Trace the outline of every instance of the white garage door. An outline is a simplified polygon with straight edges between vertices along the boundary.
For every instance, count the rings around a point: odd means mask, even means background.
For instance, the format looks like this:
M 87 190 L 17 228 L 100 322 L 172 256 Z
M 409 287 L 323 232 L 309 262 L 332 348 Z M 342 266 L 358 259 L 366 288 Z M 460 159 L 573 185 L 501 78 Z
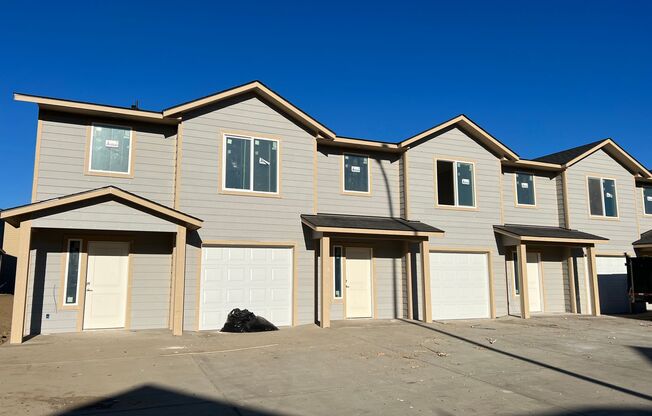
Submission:
M 490 317 L 489 281 L 487 255 L 475 253 L 430 253 L 431 287 L 432 311 L 433 319 L 457 319 L 486 318 Z
M 629 312 L 629 305 L 626 261 L 625 257 L 614 257 L 598 256 L 596 259 L 596 266 L 598 277 L 598 283 L 600 299 L 600 308 L 602 313 L 607 314 L 623 314 Z
M 292 325 L 292 281 L 293 271 L 292 248 L 214 247 L 203 247 L 202 252 L 202 262 L 200 306 L 200 329 L 220 329 L 225 322 L 228 314 L 234 308 L 247 309 L 265 318 L 277 326 Z

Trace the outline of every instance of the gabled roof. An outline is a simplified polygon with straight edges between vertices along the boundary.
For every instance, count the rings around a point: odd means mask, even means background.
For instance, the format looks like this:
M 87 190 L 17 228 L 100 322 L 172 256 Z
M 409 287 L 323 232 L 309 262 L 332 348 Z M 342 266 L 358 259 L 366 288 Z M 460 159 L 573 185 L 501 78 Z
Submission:
M 419 236 L 442 235 L 445 231 L 418 221 L 412 221 L 394 217 L 365 216 L 361 215 L 329 214 L 318 213 L 320 214 L 301 214 L 302 223 L 317 232 L 345 233 L 362 234 L 393 235 L 406 236 Z
M 562 168 L 567 168 L 582 160 L 597 151 L 601 149 L 608 153 L 612 157 L 624 166 L 635 175 L 639 175 L 644 178 L 648 178 L 652 177 L 652 173 L 614 141 L 609 138 L 597 141 L 533 159 L 533 162 L 558 164 Z
M 171 124 L 176 124 L 179 120 L 172 118 L 165 120 L 161 112 L 109 105 L 93 103 L 34 95 L 21 93 L 14 93 L 14 100 L 18 101 L 36 103 L 42 108 L 47 109 L 54 109 L 59 111 L 102 116 L 111 116 L 129 119 L 134 119 L 152 122 L 159 122 Z
M 329 138 L 335 138 L 336 134 L 331 130 L 313 118 L 296 106 L 269 88 L 261 82 L 256 80 L 248 83 L 225 90 L 197 99 L 165 109 L 162 113 L 164 117 L 171 117 L 180 115 L 185 112 L 191 111 L 201 107 L 219 102 L 237 96 L 248 93 L 253 93 L 278 106 L 286 112 L 297 121 L 314 129 L 317 133 Z
M 609 239 L 581 231 L 560 227 L 516 224 L 506 224 L 504 225 L 494 225 L 494 231 L 498 233 L 526 242 L 549 242 L 590 244 L 607 241 Z
M 454 127 L 460 127 L 467 133 L 498 155 L 503 158 L 514 161 L 519 159 L 518 155 L 508 147 L 483 129 L 465 115 L 462 114 L 404 140 L 399 143 L 399 147 L 406 148 L 419 141 Z
M 591 150 L 602 143 L 606 140 L 600 140 L 586 144 L 557 152 L 533 159 L 535 161 L 547 163 L 552 163 L 556 164 L 561 165 L 565 164 L 569 162 Z
M 22 217 L 42 211 L 61 207 L 72 204 L 109 196 L 112 199 L 126 201 L 142 209 L 149 210 L 180 223 L 193 230 L 201 228 L 203 221 L 197 218 L 121 189 L 113 186 L 99 188 L 41 201 L 8 209 L 0 212 L 0 219 L 4 220 L 14 225 L 20 223 Z

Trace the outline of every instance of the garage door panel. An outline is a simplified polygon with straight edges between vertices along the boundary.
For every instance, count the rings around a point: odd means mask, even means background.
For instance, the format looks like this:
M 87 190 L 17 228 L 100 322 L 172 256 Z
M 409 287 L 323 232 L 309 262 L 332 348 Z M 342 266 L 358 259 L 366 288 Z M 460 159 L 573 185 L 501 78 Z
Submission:
M 489 283 L 487 261 L 487 255 L 478 253 L 431 253 L 431 295 L 433 319 L 459 319 L 486 318 L 490 317 L 489 306 Z
M 221 328 L 229 312 L 235 308 L 245 308 L 266 318 L 278 326 L 291 325 L 293 260 L 292 249 L 286 248 L 238 247 L 204 247 L 203 252 L 200 315 L 200 329 L 217 329 Z
M 600 308 L 603 314 L 623 314 L 629 312 L 628 283 L 626 260 L 624 257 L 614 257 L 598 256 L 596 259 L 596 266 L 598 277 L 598 283 L 600 299 Z

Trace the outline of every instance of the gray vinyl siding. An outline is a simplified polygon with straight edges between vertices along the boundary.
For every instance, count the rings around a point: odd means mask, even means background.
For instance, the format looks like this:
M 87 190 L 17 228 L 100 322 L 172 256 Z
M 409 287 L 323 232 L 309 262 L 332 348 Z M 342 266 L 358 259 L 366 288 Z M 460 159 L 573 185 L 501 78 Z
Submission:
M 59 295 L 62 275 L 62 268 L 66 265 L 62 264 L 64 246 L 63 235 L 58 232 L 33 230 L 30 253 L 26 305 L 25 324 L 24 335 L 43 333 L 76 332 L 78 311 L 74 310 L 60 310 L 62 300 Z M 49 314 L 49 318 L 45 317 Z
M 429 139 L 408 150 L 409 161 L 408 166 L 408 199 L 410 219 L 421 221 L 444 230 L 445 234 L 443 238 L 431 237 L 430 242 L 431 248 L 459 248 L 461 252 L 467 249 L 486 249 L 491 252 L 493 269 L 496 312 L 498 316 L 507 314 L 507 308 L 505 270 L 504 256 L 499 253 L 492 225 L 501 224 L 501 167 L 498 159 L 474 140 L 458 129 L 453 129 Z M 475 162 L 475 191 L 477 210 L 440 208 L 435 206 L 435 189 L 434 164 L 435 157 Z
M 88 229 L 93 230 L 136 231 L 171 232 L 176 232 L 177 226 L 173 223 L 115 201 L 110 200 L 102 203 L 76 208 L 35 219 L 32 225 L 36 228 Z
M 196 247 L 203 241 L 218 240 L 293 242 L 297 244 L 298 278 L 298 323 L 309 323 L 314 321 L 314 283 L 312 241 L 306 240 L 300 218 L 300 214 L 313 212 L 313 189 L 314 137 L 256 97 L 247 96 L 223 106 L 208 107 L 185 117 L 183 127 L 180 192 L 180 211 L 204 219 L 204 226 L 198 231 Z M 218 180 L 222 166 L 219 157 L 223 141 L 222 132 L 247 132 L 262 137 L 269 135 L 280 138 L 280 198 L 233 195 L 218 193 Z M 196 309 L 197 305 L 197 282 L 200 267 L 196 250 L 189 249 L 187 255 L 184 329 L 197 329 Z
M 376 152 L 363 152 L 353 149 L 349 150 L 319 145 L 318 150 L 318 212 L 325 213 L 400 217 L 401 213 L 400 179 L 400 155 Z M 370 178 L 370 194 L 343 193 L 343 165 L 342 160 L 344 152 L 359 155 L 365 155 L 369 156 Z
M 643 193 L 643 189 L 642 185 L 638 184 L 635 191 L 635 197 L 637 213 L 639 228 L 639 234 L 647 231 L 652 230 L 652 214 L 645 214 L 644 209 Z M 652 184 L 648 185 L 652 187 Z
M 515 172 L 507 171 L 503 173 L 504 213 L 504 222 L 511 224 L 520 224 L 554 226 L 561 226 L 560 217 L 563 222 L 563 211 L 560 216 L 560 199 L 563 200 L 557 189 L 558 183 L 558 176 L 551 176 L 529 172 L 524 172 L 534 174 L 534 185 L 536 206 L 517 206 L 515 194 Z
M 634 177 L 622 166 L 601 149 L 592 154 L 569 168 L 567 172 L 568 194 L 571 228 L 598 235 L 609 239 L 609 241 L 596 246 L 597 252 L 628 253 L 633 254 L 632 242 L 639 238 L 638 233 L 636 206 L 634 199 L 635 191 Z M 616 179 L 616 193 L 619 219 L 614 219 L 589 217 L 587 187 L 587 176 Z
M 47 230 L 37 229 L 33 231 L 28 276 L 25 327 L 25 334 L 40 333 L 75 332 L 77 328 L 77 319 L 82 310 L 62 310 L 61 288 L 62 278 L 65 268 L 65 239 L 68 232 L 63 230 Z M 133 240 L 131 251 L 131 294 L 128 300 L 128 308 L 131 312 L 127 318 L 131 329 L 168 328 L 170 297 L 172 253 L 172 234 L 148 233 L 124 234 L 124 241 Z M 94 237 L 89 240 L 101 240 L 101 237 Z M 106 232 L 107 237 L 113 235 Z
M 39 114 L 42 126 L 36 197 L 38 201 L 110 185 L 118 187 L 167 206 L 173 206 L 174 188 L 174 176 L 176 144 L 176 127 L 168 126 L 147 125 L 139 123 L 130 123 L 124 120 L 111 120 L 44 111 Z M 134 160 L 134 178 L 126 178 L 84 175 L 85 154 L 87 143 L 87 127 L 93 123 L 101 123 L 132 126 L 133 132 L 132 156 Z
M 168 328 L 169 322 L 171 287 L 173 234 L 155 234 L 139 233 L 134 236 L 135 239 L 131 257 L 133 269 L 130 300 L 131 306 L 130 329 L 145 329 Z

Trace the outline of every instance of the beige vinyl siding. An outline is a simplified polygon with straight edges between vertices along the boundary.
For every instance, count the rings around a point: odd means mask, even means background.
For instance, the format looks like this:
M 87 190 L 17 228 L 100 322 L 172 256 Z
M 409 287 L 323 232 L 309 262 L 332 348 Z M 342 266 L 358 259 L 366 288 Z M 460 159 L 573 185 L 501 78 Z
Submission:
M 639 234 L 641 234 L 647 231 L 652 230 L 652 214 L 645 214 L 644 208 L 643 193 L 643 189 L 642 185 L 638 184 L 635 189 L 635 194 L 634 198 L 636 202 L 636 206 L 639 228 L 640 229 Z M 648 185 L 652 187 L 652 184 Z
M 173 206 L 174 173 L 176 142 L 176 127 L 168 126 L 147 125 L 139 123 L 132 123 L 122 120 L 111 120 L 42 111 L 39 116 L 42 121 L 42 129 L 38 171 L 36 199 L 39 201 L 110 185 L 118 187 L 167 206 Z M 127 178 L 84 175 L 88 128 L 93 123 L 101 123 L 132 126 L 133 130 L 132 156 L 134 160 L 133 178 Z
M 26 307 L 25 334 L 38 333 L 76 332 L 79 310 L 62 310 L 61 288 L 66 247 L 65 241 L 67 230 L 33 230 L 30 258 Z M 128 308 L 131 312 L 129 317 L 131 329 L 151 329 L 168 327 L 171 279 L 172 243 L 172 234 L 148 233 L 137 232 L 124 235 L 124 241 L 133 240 L 131 252 L 131 295 L 128 299 Z M 102 240 L 95 235 L 90 241 Z
M 177 226 L 173 223 L 112 200 L 94 205 L 83 206 L 33 220 L 33 228 L 51 228 L 76 229 L 127 231 L 176 232 Z
M 409 203 L 410 219 L 421 221 L 444 230 L 445 234 L 443 238 L 430 237 L 430 245 L 432 250 L 439 248 L 466 250 L 471 249 L 487 249 L 491 251 L 494 280 L 494 289 L 497 316 L 505 315 L 507 311 L 506 289 L 504 256 L 499 254 L 492 225 L 501 224 L 501 197 L 500 186 L 501 168 L 499 160 L 492 154 L 457 128 L 423 142 L 408 150 L 409 162 Z M 477 209 L 456 209 L 435 207 L 435 157 L 439 158 L 475 162 L 475 193 Z
M 561 226 L 560 217 L 563 222 L 563 213 L 559 213 L 561 194 L 558 194 L 558 176 L 550 176 L 538 173 L 528 172 L 522 172 L 534 174 L 534 185 L 536 206 L 516 206 L 515 185 L 515 172 L 507 171 L 503 173 L 504 211 L 504 219 L 505 223 L 514 224 L 521 224 L 551 226 Z
M 348 150 L 319 145 L 318 150 L 318 208 L 320 213 L 328 213 L 362 215 L 385 216 L 399 217 L 401 213 L 400 178 L 400 155 L 375 152 L 363 152 L 353 149 Z M 369 156 L 370 180 L 370 194 L 359 194 L 343 193 L 343 165 L 342 161 L 343 153 L 349 153 Z
M 198 248 L 202 241 L 217 240 L 292 242 L 297 244 L 299 284 L 297 296 L 299 323 L 314 322 L 314 284 L 312 242 L 305 240 L 300 214 L 313 212 L 313 167 L 314 137 L 260 100 L 251 96 L 246 96 L 225 106 L 212 106 L 186 116 L 183 127 L 180 192 L 180 210 L 204 220 L 204 225 L 195 237 Z M 247 132 L 263 138 L 270 135 L 280 139 L 279 158 L 280 197 L 264 197 L 218 193 L 218 180 L 221 171 L 220 148 L 223 143 L 222 132 Z M 189 248 L 187 253 L 185 311 L 184 329 L 196 329 L 197 281 L 199 274 L 199 253 Z M 189 243 L 194 236 L 191 232 Z
M 632 242 L 639 238 L 637 230 L 636 203 L 634 199 L 634 177 L 622 166 L 601 149 L 592 154 L 569 168 L 567 172 L 568 194 L 572 228 L 604 237 L 611 241 L 596 245 L 597 252 L 623 253 L 627 252 L 633 255 Z M 616 219 L 589 217 L 587 187 L 587 176 L 615 179 L 618 213 L 619 217 Z

